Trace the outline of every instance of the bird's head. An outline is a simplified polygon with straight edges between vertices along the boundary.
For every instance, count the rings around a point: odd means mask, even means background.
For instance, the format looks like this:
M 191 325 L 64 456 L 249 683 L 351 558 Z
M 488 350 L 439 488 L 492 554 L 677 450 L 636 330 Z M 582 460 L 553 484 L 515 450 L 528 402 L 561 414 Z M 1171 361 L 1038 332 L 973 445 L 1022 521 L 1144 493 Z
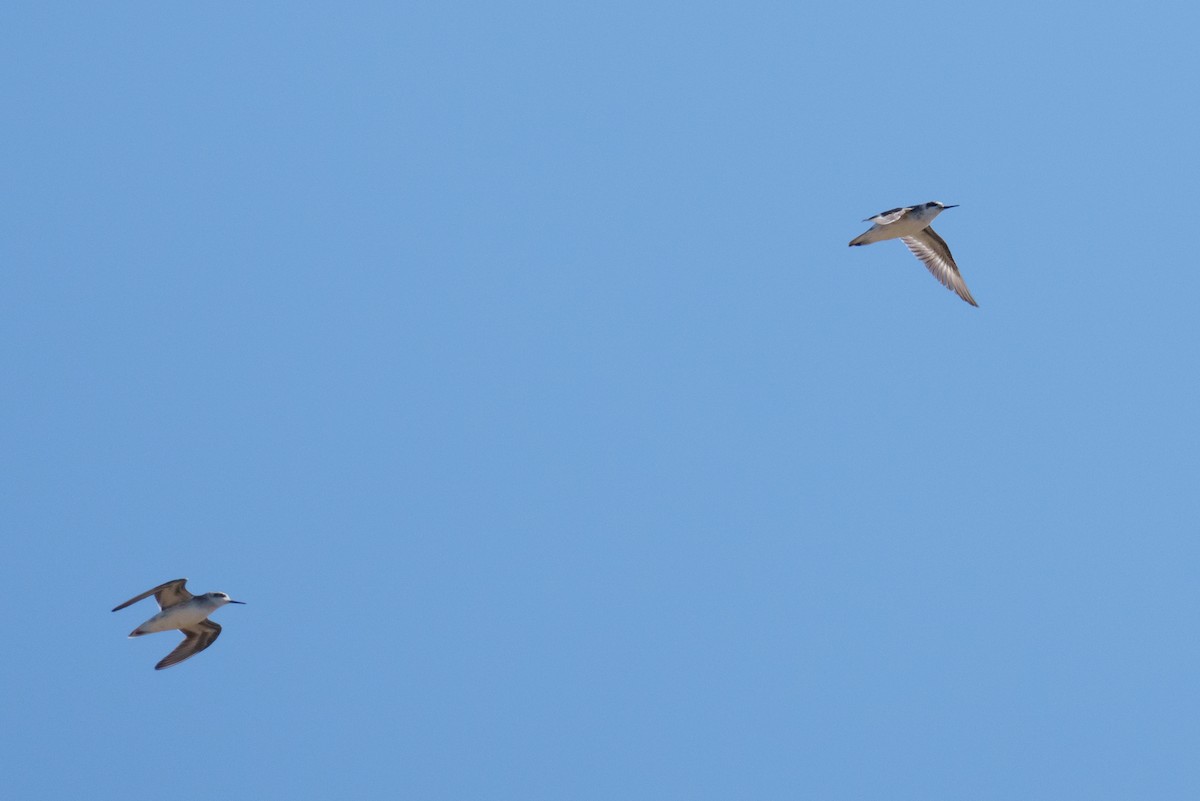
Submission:
M 231 599 L 228 594 L 221 592 L 212 592 L 207 593 L 207 597 L 219 606 L 231 603 L 240 604 L 245 604 L 245 602 L 238 601 Z

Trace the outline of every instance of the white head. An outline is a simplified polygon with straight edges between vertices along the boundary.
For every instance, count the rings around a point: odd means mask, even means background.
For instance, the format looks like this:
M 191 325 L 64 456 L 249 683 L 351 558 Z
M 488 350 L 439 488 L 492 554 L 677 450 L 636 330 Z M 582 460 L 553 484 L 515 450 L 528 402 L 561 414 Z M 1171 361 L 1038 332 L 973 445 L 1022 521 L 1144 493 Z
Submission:
M 221 592 L 211 592 L 204 594 L 206 598 L 217 606 L 222 606 L 229 603 L 244 604 L 244 602 L 232 600 L 228 594 Z
M 957 207 L 957 204 L 951 205 L 947 205 L 937 201 L 931 201 L 923 204 L 923 211 L 925 216 L 930 217 L 935 217 L 946 209 Z

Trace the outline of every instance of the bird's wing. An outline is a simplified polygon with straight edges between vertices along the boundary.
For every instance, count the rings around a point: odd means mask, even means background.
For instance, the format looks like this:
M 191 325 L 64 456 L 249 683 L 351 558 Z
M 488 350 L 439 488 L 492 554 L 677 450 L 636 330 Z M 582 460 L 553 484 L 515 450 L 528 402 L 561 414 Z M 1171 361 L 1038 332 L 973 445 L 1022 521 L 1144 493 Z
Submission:
M 957 293 L 963 300 L 974 306 L 979 306 L 971 295 L 964 281 L 945 241 L 929 226 L 915 234 L 901 238 L 911 252 L 919 258 L 929 270 L 943 285 Z
M 222 628 L 215 622 L 208 620 L 204 620 L 192 627 L 182 629 L 186 638 L 154 667 L 157 671 L 179 663 L 208 648 L 218 638 Z
M 901 207 L 882 212 L 863 221 L 872 221 L 878 225 L 887 225 L 895 222 L 901 219 L 910 211 L 912 207 Z
M 155 596 L 160 608 L 166 608 L 191 599 L 193 595 L 185 588 L 187 578 L 181 578 L 164 583 L 133 598 L 115 607 L 112 611 L 118 611 L 152 595 Z

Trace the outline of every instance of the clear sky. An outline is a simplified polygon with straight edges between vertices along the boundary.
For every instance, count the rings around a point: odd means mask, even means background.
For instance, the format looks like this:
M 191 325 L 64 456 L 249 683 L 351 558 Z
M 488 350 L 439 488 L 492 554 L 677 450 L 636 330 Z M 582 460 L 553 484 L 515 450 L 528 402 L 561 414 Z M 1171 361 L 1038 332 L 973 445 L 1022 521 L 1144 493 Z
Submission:
M 18 799 L 676 799 L 1194 799 L 1200 796 L 1200 638 L 1196 224 L 1198 21 L 1194 4 L 974 3 L 35 3 L 7 6 L 0 29 L 4 124 L 2 237 L 3 497 L 3 795 Z M 125 639 L 156 607 L 110 608 L 155 584 L 181 577 L 248 602 L 215 613 L 225 632 L 210 651 L 156 673 L 176 634 Z M 898 241 L 848 249 L 879 210 L 935 199 L 960 205 L 937 220 L 980 309 L 944 290 Z

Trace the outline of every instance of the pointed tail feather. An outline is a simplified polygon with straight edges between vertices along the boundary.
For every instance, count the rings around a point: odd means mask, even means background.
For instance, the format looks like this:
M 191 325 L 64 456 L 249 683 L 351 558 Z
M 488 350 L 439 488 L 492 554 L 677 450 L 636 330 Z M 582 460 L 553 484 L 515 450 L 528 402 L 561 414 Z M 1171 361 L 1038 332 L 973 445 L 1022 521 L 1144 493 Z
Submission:
M 877 236 L 879 229 L 878 225 L 871 228 L 854 239 L 850 241 L 849 246 L 859 246 L 873 243 L 881 239 Z

